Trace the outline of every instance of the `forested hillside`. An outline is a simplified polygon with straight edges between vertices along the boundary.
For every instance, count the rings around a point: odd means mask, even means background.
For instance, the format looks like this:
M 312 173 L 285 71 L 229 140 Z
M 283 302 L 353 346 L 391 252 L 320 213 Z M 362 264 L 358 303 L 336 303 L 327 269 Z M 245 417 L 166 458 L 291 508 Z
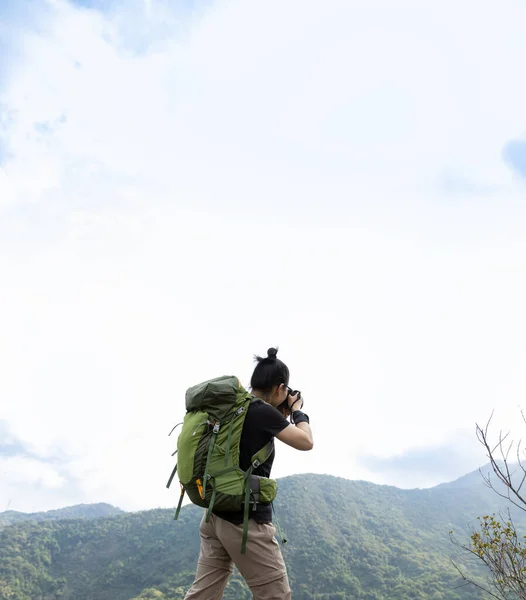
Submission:
M 474 522 L 477 516 L 503 507 L 497 495 L 473 478 L 473 483 L 459 482 L 425 490 L 407 490 L 321 475 L 301 475 L 282 479 L 276 507 L 278 516 L 289 540 L 282 550 L 288 567 L 295 600 L 408 600 L 475 600 L 483 597 L 475 587 L 463 585 L 449 558 L 459 553 L 449 540 L 449 530 L 454 529 L 458 536 L 467 540 L 467 525 Z M 179 521 L 173 521 L 173 511 L 160 509 L 95 519 L 66 519 L 20 522 L 4 528 L 0 533 L 0 598 L 14 600 L 122 600 L 143 599 L 180 600 L 191 583 L 198 551 L 198 525 L 202 510 L 189 505 L 183 509 Z M 224 598 L 243 600 L 251 597 L 242 580 L 234 576 Z

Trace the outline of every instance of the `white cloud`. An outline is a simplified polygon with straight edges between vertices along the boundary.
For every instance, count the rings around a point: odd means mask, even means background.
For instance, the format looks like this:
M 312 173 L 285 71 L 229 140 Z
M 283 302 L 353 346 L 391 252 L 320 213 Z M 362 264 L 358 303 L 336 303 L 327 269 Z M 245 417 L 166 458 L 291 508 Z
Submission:
M 2 474 L 3 488 L 8 490 L 10 485 L 17 484 L 42 485 L 43 487 L 53 489 L 61 487 L 65 481 L 53 467 L 34 459 L 20 457 L 14 456 L 15 457 L 0 458 L 0 471 Z
M 0 99 L 9 112 L 3 143 L 10 157 L 0 168 L 0 363 L 7 374 L 0 379 L 1 410 L 18 438 L 49 455 L 58 447 L 71 458 L 63 477 L 76 476 L 85 499 L 111 501 L 128 509 L 174 502 L 162 487 L 171 469 L 172 440 L 166 434 L 182 414 L 185 387 L 207 377 L 231 371 L 249 381 L 252 355 L 277 342 L 292 371 L 294 385 L 304 390 L 316 437 L 315 452 L 304 456 L 282 447 L 275 465 L 277 475 L 313 470 L 382 481 L 359 461 L 363 454 L 386 458 L 447 443 L 457 430 L 471 429 L 497 406 L 500 423 L 514 422 L 526 389 L 523 371 L 526 333 L 524 267 L 526 256 L 524 194 L 499 157 L 505 142 L 523 133 L 526 87 L 518 74 L 526 45 L 520 28 L 526 8 L 512 0 L 501 3 L 497 14 L 490 3 L 407 3 L 331 1 L 324 3 L 284 1 L 259 5 L 234 0 L 214 3 L 191 15 L 175 14 L 167 3 L 154 2 L 119 5 L 105 14 L 56 1 L 39 21 L 39 30 L 22 29 L 23 54 L 14 57 Z M 450 194 L 441 182 L 448 171 L 473 182 Z M 473 467 L 477 466 L 478 445 L 473 434 Z M 430 485 L 419 478 L 400 485 Z

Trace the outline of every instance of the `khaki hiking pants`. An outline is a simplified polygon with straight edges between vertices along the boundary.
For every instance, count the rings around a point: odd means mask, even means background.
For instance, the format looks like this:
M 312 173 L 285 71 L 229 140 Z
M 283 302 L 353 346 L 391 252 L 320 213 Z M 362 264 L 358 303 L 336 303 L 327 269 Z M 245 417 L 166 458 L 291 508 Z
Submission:
M 235 564 L 251 590 L 254 600 L 291 600 L 291 594 L 286 569 L 278 543 L 275 538 L 276 528 L 271 524 L 258 524 L 253 519 L 249 520 L 246 554 L 240 553 L 242 539 L 243 525 L 235 525 L 212 514 L 207 524 L 203 515 L 200 527 L 201 544 L 195 580 L 184 600 L 221 600 L 224 591 Z

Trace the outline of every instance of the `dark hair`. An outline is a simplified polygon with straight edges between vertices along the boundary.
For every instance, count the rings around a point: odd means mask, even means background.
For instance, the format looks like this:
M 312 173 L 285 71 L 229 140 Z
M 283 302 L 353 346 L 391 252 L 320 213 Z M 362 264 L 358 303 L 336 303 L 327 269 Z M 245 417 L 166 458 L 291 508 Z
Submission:
M 267 352 L 267 357 L 263 358 L 259 356 L 254 356 L 257 364 L 252 375 L 250 384 L 251 388 L 265 392 L 270 392 L 274 386 L 278 386 L 282 384 L 288 385 L 289 381 L 289 369 L 281 360 L 277 358 L 277 348 L 269 348 Z

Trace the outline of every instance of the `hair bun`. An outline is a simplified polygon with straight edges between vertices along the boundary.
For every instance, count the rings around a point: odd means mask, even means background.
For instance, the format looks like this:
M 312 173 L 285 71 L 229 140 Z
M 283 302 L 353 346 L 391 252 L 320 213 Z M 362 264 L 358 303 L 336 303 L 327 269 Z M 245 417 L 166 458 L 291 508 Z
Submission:
M 270 359 L 276 359 L 278 350 L 275 348 L 269 348 L 267 352 L 267 358 Z

